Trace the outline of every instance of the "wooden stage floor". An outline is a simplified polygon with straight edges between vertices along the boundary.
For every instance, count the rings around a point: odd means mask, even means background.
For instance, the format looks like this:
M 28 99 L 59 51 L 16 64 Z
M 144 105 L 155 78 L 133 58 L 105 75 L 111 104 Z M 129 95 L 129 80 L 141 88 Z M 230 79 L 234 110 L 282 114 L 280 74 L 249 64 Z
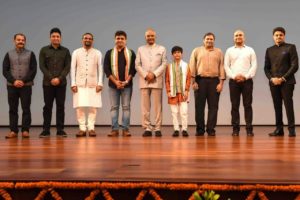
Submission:
M 225 127 L 219 126 L 217 130 L 217 137 L 211 137 L 206 136 L 200 137 L 194 137 L 194 127 L 189 127 L 190 137 L 186 138 L 172 138 L 172 127 L 162 127 L 163 138 L 145 138 L 141 137 L 143 130 L 139 127 L 131 128 L 132 137 L 128 138 L 110 138 L 105 135 L 110 131 L 110 127 L 97 127 L 96 131 L 99 135 L 95 138 L 76 138 L 77 127 L 66 128 L 68 138 L 57 138 L 55 129 L 50 138 L 42 139 L 38 137 L 42 128 L 31 128 L 31 139 L 15 139 L 5 140 L 4 136 L 9 128 L 1 128 L 0 149 L 0 181 L 150 181 L 175 183 L 179 182 L 194 183 L 203 183 L 254 184 L 258 183 L 265 184 L 300 184 L 300 137 L 290 138 L 286 135 L 282 137 L 272 138 L 267 135 L 275 127 L 259 126 L 254 128 L 255 136 L 251 138 L 247 137 L 243 128 L 239 137 L 231 137 L 231 127 Z

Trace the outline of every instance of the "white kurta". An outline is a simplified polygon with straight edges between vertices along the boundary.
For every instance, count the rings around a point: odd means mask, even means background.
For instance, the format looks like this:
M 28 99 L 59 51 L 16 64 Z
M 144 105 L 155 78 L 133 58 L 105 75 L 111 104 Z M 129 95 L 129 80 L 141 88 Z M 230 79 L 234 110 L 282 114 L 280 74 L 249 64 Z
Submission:
M 83 48 L 79 48 L 74 51 L 72 55 L 71 70 L 71 86 L 77 86 L 78 92 L 73 94 L 73 108 L 82 107 L 95 107 L 97 108 L 102 107 L 101 92 L 97 93 L 96 90 L 96 86 L 103 86 L 103 74 L 102 59 L 102 55 L 100 51 L 94 48 L 87 50 Z
M 74 108 L 81 107 L 94 107 L 98 108 L 102 107 L 101 92 L 96 93 L 96 88 L 94 87 L 78 87 L 78 92 L 73 94 L 73 106 Z

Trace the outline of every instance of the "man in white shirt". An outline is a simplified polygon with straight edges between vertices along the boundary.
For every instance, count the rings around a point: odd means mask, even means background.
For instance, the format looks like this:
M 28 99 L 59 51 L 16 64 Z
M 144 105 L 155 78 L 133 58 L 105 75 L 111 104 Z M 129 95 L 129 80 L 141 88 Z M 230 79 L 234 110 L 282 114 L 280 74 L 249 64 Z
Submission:
M 253 116 L 252 104 L 253 82 L 252 78 L 254 77 L 256 72 L 257 66 L 256 54 L 252 48 L 245 45 L 245 33 L 241 30 L 236 30 L 234 33 L 234 46 L 227 49 L 225 56 L 224 63 L 224 67 L 227 75 L 230 80 L 229 82 L 230 96 L 232 107 L 232 111 L 231 109 L 233 131 L 232 136 L 239 136 L 240 126 L 240 116 L 239 114 L 240 98 L 242 94 L 244 108 L 246 127 L 247 136 L 254 136 L 253 132 L 253 128 L 252 124 Z
M 86 136 L 87 130 L 90 137 L 96 137 L 95 126 L 95 122 L 96 118 L 97 108 L 102 107 L 101 94 L 102 89 L 103 85 L 103 77 L 102 56 L 101 52 L 93 47 L 93 35 L 90 33 L 85 33 L 82 37 L 82 41 L 83 47 L 79 48 L 74 51 L 72 55 L 71 68 L 71 87 L 73 94 L 73 107 L 76 108 L 77 118 L 79 125 L 80 132 L 75 135 L 78 137 L 82 137 Z M 86 123 L 86 108 L 88 111 L 87 117 L 88 119 Z

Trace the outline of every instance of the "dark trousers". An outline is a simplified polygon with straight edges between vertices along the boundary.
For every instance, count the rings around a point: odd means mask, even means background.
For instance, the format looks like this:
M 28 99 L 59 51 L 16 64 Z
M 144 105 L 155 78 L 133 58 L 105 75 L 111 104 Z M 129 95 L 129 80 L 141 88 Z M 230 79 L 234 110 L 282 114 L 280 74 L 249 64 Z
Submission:
M 288 123 L 288 128 L 290 132 L 294 132 L 295 130 L 295 118 L 294 113 L 293 98 L 294 84 L 289 84 L 283 83 L 282 85 L 276 86 L 275 86 L 270 83 L 270 88 L 274 106 L 275 111 L 276 125 L 277 129 L 282 129 L 283 125 L 282 102 L 284 102 L 287 117 Z
M 52 111 L 54 99 L 55 99 L 56 103 L 56 125 L 57 131 L 63 130 L 64 128 L 65 108 L 66 86 L 67 85 L 55 86 L 47 86 L 43 85 L 44 102 L 45 104 L 43 108 L 43 117 L 44 119 L 43 128 L 46 132 L 50 130 L 52 115 Z
M 31 113 L 30 109 L 31 101 L 32 90 L 32 86 L 25 86 L 21 88 L 17 88 L 13 86 L 7 86 L 8 95 L 9 113 L 9 122 L 10 130 L 16 133 L 18 133 L 18 114 L 19 98 L 20 100 L 23 113 L 22 114 L 22 127 L 21 131 L 29 131 L 31 123 Z
M 198 85 L 199 89 L 195 91 L 194 90 L 195 104 L 195 119 L 197 127 L 196 128 L 197 133 L 204 133 L 205 131 L 205 106 L 207 101 L 208 107 L 208 115 L 207 119 L 206 132 L 209 133 L 215 133 L 215 127 L 217 123 L 217 119 L 218 107 L 220 93 L 216 92 L 216 88 L 219 83 L 219 79 L 217 78 L 206 78 L 196 77 L 196 81 Z
M 241 95 L 243 99 L 244 112 L 245 116 L 246 128 L 247 132 L 252 132 L 253 128 L 252 123 L 253 117 L 252 102 L 253 96 L 252 98 L 253 88 L 253 80 L 249 79 L 241 83 L 237 83 L 237 82 L 231 79 L 229 82 L 230 96 L 232 108 L 231 113 L 232 117 L 232 121 L 231 121 L 233 128 L 233 130 L 238 132 L 240 129 L 240 116 L 239 112 L 240 100 Z

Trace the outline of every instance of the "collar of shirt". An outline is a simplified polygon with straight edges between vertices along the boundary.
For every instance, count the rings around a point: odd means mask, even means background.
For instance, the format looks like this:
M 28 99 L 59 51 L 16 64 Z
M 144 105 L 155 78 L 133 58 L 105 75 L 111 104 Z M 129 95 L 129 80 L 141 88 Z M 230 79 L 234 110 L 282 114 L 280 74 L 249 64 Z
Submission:
M 245 48 L 247 46 L 245 44 L 241 46 L 238 46 L 234 45 L 234 48 Z
M 203 46 L 204 50 L 209 51 L 215 51 L 215 47 L 208 49 L 204 47 L 206 46 Z
M 56 48 L 53 47 L 51 43 L 49 46 L 49 49 L 61 49 L 61 45 L 60 45 Z
M 94 48 L 92 47 L 88 49 L 87 49 L 83 47 L 82 48 L 81 47 L 82 51 L 89 53 L 89 52 L 93 51 Z
M 15 50 L 17 53 L 21 53 L 24 52 L 25 48 L 20 48 L 22 49 L 15 48 Z
M 146 46 L 152 48 L 156 47 L 156 43 L 155 43 L 152 45 L 146 44 Z
M 275 44 L 276 47 L 280 47 L 285 45 L 287 43 L 283 42 L 278 45 Z

